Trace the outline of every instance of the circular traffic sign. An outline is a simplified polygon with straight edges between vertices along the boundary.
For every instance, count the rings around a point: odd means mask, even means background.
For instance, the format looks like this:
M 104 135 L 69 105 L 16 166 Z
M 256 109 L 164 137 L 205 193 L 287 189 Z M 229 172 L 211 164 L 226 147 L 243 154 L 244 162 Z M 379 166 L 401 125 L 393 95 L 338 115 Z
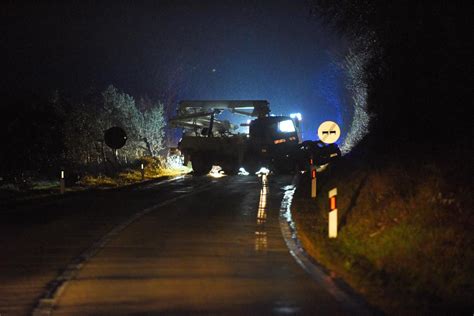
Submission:
M 327 144 L 335 143 L 339 138 L 341 133 L 340 129 L 337 123 L 336 123 L 332 121 L 325 121 L 319 126 L 318 131 L 318 136 L 321 141 Z
M 113 149 L 119 149 L 123 147 L 125 145 L 127 138 L 125 131 L 121 128 L 116 126 L 108 129 L 104 132 L 104 140 L 107 145 L 108 146 Z

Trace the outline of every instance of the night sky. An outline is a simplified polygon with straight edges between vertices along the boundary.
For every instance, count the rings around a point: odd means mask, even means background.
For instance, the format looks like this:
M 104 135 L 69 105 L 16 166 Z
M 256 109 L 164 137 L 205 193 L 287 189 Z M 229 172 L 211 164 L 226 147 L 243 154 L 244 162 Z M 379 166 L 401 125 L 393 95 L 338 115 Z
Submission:
M 98 4 L 94 1 L 43 1 L 36 3 L 11 1 L 8 5 L 3 4 L 1 12 L 2 34 L 1 44 L 2 58 L 1 92 L 12 94 L 27 91 L 46 93 L 58 89 L 69 95 L 78 95 L 90 88 L 104 89 L 109 83 L 136 97 L 143 96 L 164 100 L 197 99 L 269 99 L 273 114 L 303 113 L 304 139 L 315 139 L 317 127 L 323 120 L 333 120 L 340 123 L 344 134 L 350 123 L 350 98 L 345 92 L 344 72 L 337 66 L 347 46 L 342 38 L 319 24 L 315 17 L 311 17 L 308 4 L 304 1 L 122 1 L 118 3 L 102 1 Z

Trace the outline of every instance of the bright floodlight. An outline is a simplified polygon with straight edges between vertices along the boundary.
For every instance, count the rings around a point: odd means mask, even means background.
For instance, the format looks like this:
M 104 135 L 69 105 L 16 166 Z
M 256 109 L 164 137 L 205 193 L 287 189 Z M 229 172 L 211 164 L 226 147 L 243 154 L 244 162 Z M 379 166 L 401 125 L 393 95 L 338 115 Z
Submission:
M 270 171 L 269 169 L 265 167 L 261 167 L 259 171 L 256 172 L 257 175 L 268 175 Z
M 294 124 L 292 120 L 283 120 L 285 121 L 280 121 L 278 124 L 278 129 L 282 132 L 295 132 L 295 128 Z
M 303 120 L 302 119 L 302 117 L 301 113 L 293 113 L 289 115 L 291 116 L 290 117 L 293 119 L 295 119 L 295 118 L 299 121 Z
M 249 175 L 249 174 L 242 166 L 240 169 L 239 167 L 239 171 L 238 175 Z
M 219 178 L 224 176 L 222 168 L 219 166 L 213 165 L 211 171 L 209 173 L 210 176 L 215 178 Z

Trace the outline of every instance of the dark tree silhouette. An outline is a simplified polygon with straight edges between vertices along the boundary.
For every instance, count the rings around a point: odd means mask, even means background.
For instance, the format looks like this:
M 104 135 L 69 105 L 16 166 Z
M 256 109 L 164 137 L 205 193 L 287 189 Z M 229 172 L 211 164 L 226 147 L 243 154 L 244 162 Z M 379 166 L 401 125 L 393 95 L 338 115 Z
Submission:
M 370 150 L 381 153 L 407 153 L 408 158 L 415 151 L 427 158 L 451 155 L 453 151 L 460 152 L 469 151 L 472 146 L 468 108 L 472 95 L 469 80 L 472 74 L 471 51 L 472 35 L 470 17 L 473 7 L 472 2 L 443 2 L 343 0 L 339 1 L 315 0 L 312 4 L 313 12 L 352 41 L 352 50 L 369 56 L 364 67 L 364 79 L 367 85 L 367 109 L 372 118 L 370 124 L 370 133 L 366 142 L 370 144 Z
M 38 174 L 40 173 L 47 174 L 54 172 L 53 169 L 61 165 L 64 157 L 64 119 L 65 113 L 62 108 L 57 99 L 52 98 L 48 99 L 34 94 L 25 93 L 20 96 L 8 101 L 9 105 L 2 108 L 0 125 L 2 130 L 3 141 L 0 159 L 1 175 L 7 179 L 18 178 L 24 176 L 26 172 Z

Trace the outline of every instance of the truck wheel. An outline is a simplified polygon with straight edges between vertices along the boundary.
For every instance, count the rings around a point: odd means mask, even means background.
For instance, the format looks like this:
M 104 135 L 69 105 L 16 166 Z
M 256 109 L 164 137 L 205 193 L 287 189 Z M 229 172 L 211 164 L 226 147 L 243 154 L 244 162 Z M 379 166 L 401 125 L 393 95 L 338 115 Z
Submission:
M 248 163 L 250 164 L 244 165 L 245 170 L 251 175 L 255 175 L 256 173 L 259 169 L 257 165 L 252 163 Z
M 207 159 L 200 155 L 196 155 L 196 156 L 192 158 L 191 163 L 192 161 L 193 174 L 197 176 L 204 175 L 210 172 L 212 165 Z
M 222 166 L 223 170 L 224 170 L 225 174 L 230 175 L 237 175 L 239 171 L 239 167 L 238 164 L 230 164 L 229 162 L 229 164 Z

